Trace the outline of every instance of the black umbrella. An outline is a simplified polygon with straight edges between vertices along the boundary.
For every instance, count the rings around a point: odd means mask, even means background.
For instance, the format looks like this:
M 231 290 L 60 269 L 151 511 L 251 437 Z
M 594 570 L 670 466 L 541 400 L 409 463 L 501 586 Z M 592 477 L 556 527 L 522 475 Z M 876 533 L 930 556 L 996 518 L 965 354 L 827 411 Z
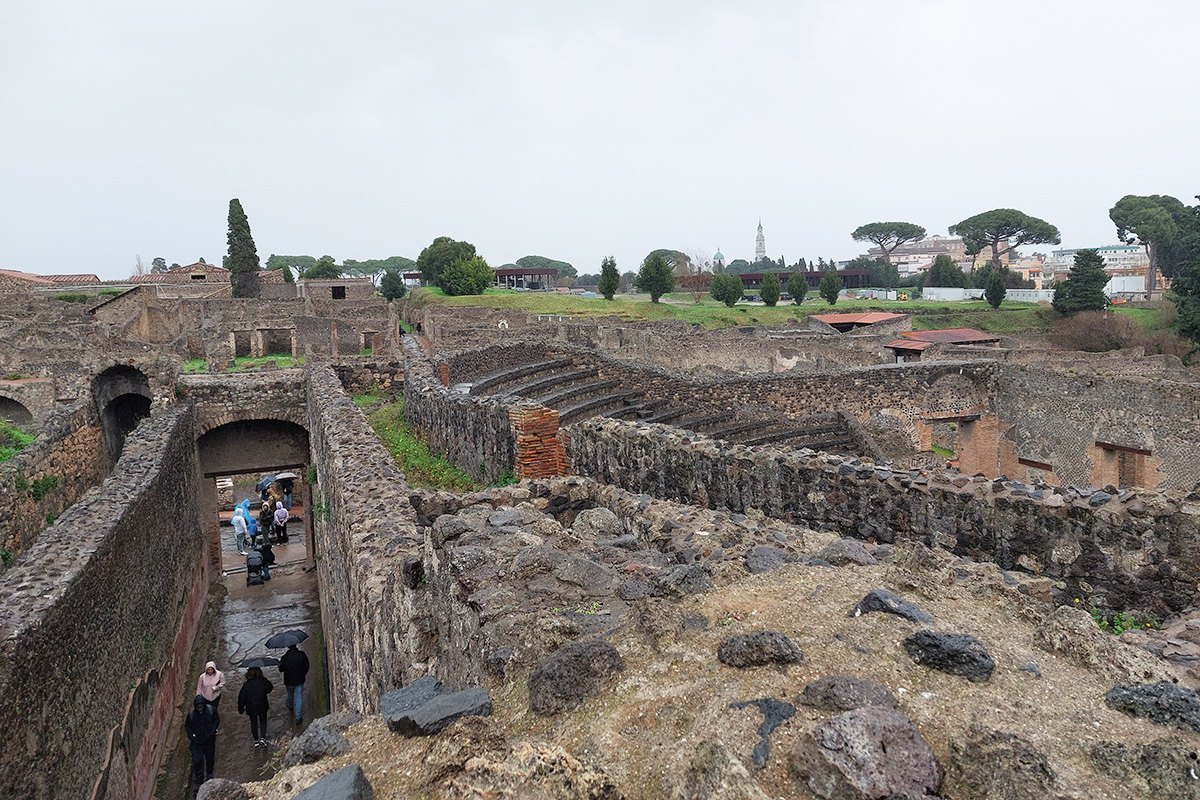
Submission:
M 244 668 L 263 667 L 275 666 L 280 663 L 278 659 L 271 657 L 256 657 L 245 660 L 240 666 Z
M 255 492 L 262 494 L 276 479 L 274 475 L 270 475 L 262 478 L 255 486 Z
M 308 634 L 300 630 L 291 630 L 276 634 L 271 637 L 266 641 L 265 646 L 269 648 L 276 649 L 287 648 L 300 643 L 308 638 Z

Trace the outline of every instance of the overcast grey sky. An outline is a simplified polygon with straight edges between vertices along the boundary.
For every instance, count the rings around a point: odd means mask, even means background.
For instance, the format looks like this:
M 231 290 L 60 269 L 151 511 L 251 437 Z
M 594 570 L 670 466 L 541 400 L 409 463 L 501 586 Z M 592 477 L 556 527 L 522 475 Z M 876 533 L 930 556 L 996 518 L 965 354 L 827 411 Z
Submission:
M 424 2 L 347 0 L 214 0 L 186 5 L 155 0 L 4 0 L 0 10 L 0 268 L 126 277 L 135 258 L 221 262 L 229 198 L 241 198 L 262 259 L 275 252 L 361 259 L 416 254 L 439 234 L 470 240 L 494 267 L 530 253 L 566 260 L 591 273 L 608 253 L 630 270 L 653 248 L 666 247 L 752 259 L 756 223 L 762 217 L 769 256 L 848 259 L 863 250 L 848 234 L 862 222 L 908 220 L 944 235 L 949 224 L 992 207 L 1016 207 L 1059 226 L 1065 247 L 1115 243 L 1107 211 L 1124 194 L 1172 194 L 1190 203 L 1199 189 L 1195 33 L 1200 27 L 1197 0 L 921 0 Z

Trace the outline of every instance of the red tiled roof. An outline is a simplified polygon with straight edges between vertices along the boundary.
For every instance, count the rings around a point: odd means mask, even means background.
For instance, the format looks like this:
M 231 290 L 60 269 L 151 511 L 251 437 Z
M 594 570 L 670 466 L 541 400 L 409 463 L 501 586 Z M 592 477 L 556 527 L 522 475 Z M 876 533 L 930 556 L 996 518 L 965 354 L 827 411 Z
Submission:
M 56 285 L 83 285 L 98 284 L 102 282 L 96 274 L 55 274 L 42 276 Z
M 813 315 L 813 318 L 830 325 L 843 324 L 854 324 L 865 325 L 902 318 L 903 314 L 887 312 L 865 312 L 863 313 L 823 314 Z
M 170 268 L 167 273 L 174 273 L 199 271 L 214 272 L 229 272 L 229 270 L 217 265 L 198 262 L 193 264 Z
M 968 328 L 960 328 L 958 329 L 949 329 L 918 331 L 909 331 L 901 332 L 901 336 L 915 340 L 930 343 L 950 343 L 957 344 L 995 342 L 999 341 L 1000 337 L 995 335 Z
M 925 342 L 906 339 L 898 339 L 887 344 L 886 347 L 894 349 L 900 349 L 914 351 L 922 351 L 932 345 L 934 342 Z
M 6 270 L 0 269 L 0 277 L 7 277 L 32 283 L 47 285 L 53 285 L 51 281 L 45 277 L 14 270 Z
M 140 275 L 134 275 L 129 278 L 127 282 L 133 284 L 141 284 L 164 283 L 171 282 L 172 279 L 165 273 L 148 273 Z

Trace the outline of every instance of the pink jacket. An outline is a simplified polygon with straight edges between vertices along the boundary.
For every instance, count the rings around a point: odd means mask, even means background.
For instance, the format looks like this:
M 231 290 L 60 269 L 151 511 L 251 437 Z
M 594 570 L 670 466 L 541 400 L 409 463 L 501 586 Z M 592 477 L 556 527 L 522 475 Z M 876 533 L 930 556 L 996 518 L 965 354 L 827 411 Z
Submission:
M 216 700 L 221 694 L 225 684 L 225 678 L 222 672 L 216 669 L 215 662 L 210 661 L 205 664 L 205 671 L 201 673 L 197 684 L 196 693 L 211 701 Z M 209 667 L 214 668 L 214 672 L 211 676 L 206 672 Z

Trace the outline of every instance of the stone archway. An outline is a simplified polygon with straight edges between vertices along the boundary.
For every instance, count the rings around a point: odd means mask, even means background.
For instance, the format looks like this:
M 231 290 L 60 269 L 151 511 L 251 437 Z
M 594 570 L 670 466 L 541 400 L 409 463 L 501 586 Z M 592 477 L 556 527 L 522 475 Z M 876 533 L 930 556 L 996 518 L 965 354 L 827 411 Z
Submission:
M 120 455 L 126 437 L 138 424 L 141 420 L 149 416 L 153 397 L 147 376 L 136 368 L 125 365 L 117 365 L 104 370 L 93 381 L 93 395 L 100 417 L 106 452 L 110 463 L 114 463 Z
M 304 426 L 291 421 L 269 418 L 235 420 L 203 429 L 196 438 L 198 470 L 200 474 L 201 496 L 205 530 L 215 575 L 220 576 L 222 559 L 216 483 L 218 477 L 248 473 L 276 472 L 290 470 L 302 475 L 311 461 L 309 432 Z M 311 507 L 311 488 L 305 484 L 301 502 L 306 510 L 303 519 L 309 561 L 315 553 Z
M 0 395 L 0 419 L 5 419 L 18 425 L 26 426 L 33 422 L 34 417 L 31 411 L 23 404 L 17 400 L 6 396 Z

